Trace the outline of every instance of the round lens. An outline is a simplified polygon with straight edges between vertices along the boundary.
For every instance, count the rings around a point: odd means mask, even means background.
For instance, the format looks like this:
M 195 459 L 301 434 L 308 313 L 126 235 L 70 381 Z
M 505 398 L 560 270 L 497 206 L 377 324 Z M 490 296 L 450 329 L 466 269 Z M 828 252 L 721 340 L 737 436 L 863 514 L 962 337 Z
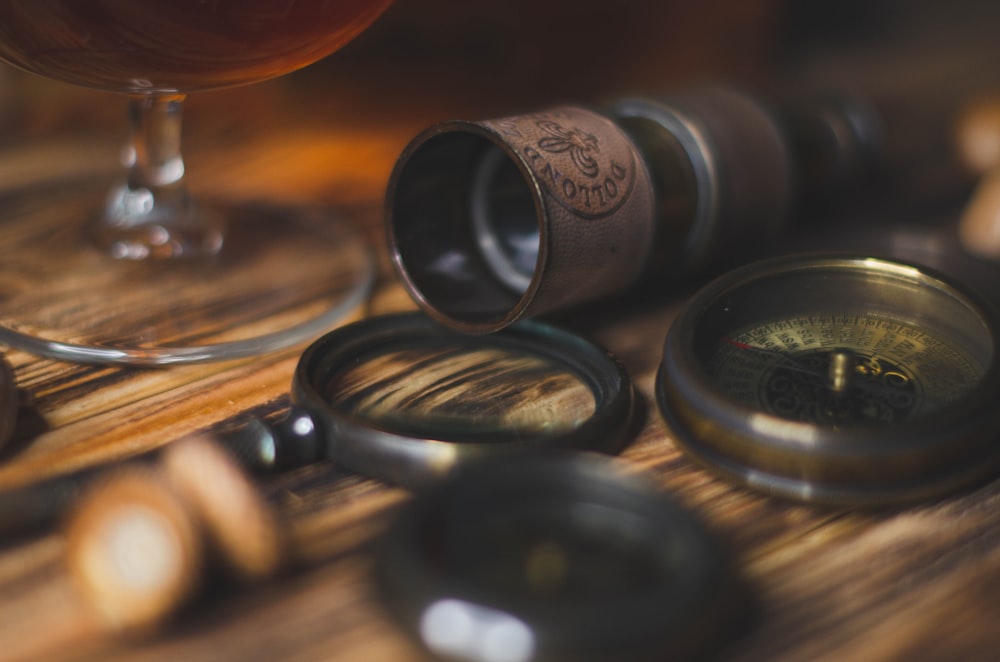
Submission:
M 543 323 L 525 322 L 495 334 L 473 336 L 453 331 L 420 314 L 403 314 L 369 319 L 330 333 L 308 349 L 301 359 L 293 386 L 293 400 L 309 411 L 323 430 L 329 458 L 362 474 L 413 487 L 435 480 L 466 460 L 544 448 L 567 448 L 617 452 L 624 445 L 633 409 L 633 390 L 623 367 L 603 350 L 578 337 Z
M 452 436 L 472 432 L 494 435 L 498 440 L 517 438 L 526 435 L 565 433 L 575 429 L 594 414 L 594 395 L 581 378 L 566 367 L 545 357 L 511 347 L 482 347 L 464 337 L 428 340 L 408 348 L 380 347 L 334 374 L 323 385 L 322 395 L 328 403 L 384 428 L 407 433 L 419 430 Z

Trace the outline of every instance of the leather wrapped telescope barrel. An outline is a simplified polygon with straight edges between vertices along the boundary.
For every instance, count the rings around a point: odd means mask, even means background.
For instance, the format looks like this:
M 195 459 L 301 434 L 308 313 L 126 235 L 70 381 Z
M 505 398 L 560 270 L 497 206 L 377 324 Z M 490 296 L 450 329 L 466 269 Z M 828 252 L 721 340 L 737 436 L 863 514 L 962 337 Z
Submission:
M 386 230 L 393 264 L 411 295 L 432 318 L 468 333 L 494 332 L 520 319 L 560 310 L 627 291 L 642 280 L 677 277 L 701 269 L 726 249 L 746 241 L 759 242 L 782 232 L 797 197 L 856 170 L 870 155 L 875 133 L 871 120 L 850 103 L 827 104 L 796 115 L 796 123 L 746 94 L 726 87 L 696 89 L 665 100 L 624 99 L 601 111 L 582 106 L 561 106 L 534 113 L 481 121 L 449 121 L 428 128 L 407 145 L 390 178 L 386 209 Z

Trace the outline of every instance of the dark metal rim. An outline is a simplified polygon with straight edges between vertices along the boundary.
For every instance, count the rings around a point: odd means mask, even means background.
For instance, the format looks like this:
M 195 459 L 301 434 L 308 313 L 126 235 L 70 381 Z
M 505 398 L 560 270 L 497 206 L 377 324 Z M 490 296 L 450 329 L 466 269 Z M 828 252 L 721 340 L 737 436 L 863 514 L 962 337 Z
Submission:
M 695 218 L 691 224 L 691 234 L 685 239 L 684 253 L 692 264 L 701 265 L 707 260 L 706 254 L 710 249 L 718 231 L 720 178 L 711 136 L 699 124 L 699 120 L 668 104 L 640 98 L 630 98 L 617 102 L 613 111 L 622 117 L 648 120 L 658 124 L 678 141 L 688 158 L 695 176 L 697 200 Z
M 429 127 L 413 138 L 403 151 L 390 174 L 386 199 L 384 224 L 392 266 L 410 294 L 426 314 L 439 322 L 468 333 L 487 333 L 499 330 L 523 318 L 539 287 L 541 274 L 548 260 L 549 242 L 546 226 L 542 221 L 547 215 L 545 199 L 536 177 L 524 161 L 524 157 L 512 149 L 491 127 L 472 121 L 452 120 Z M 479 139 L 502 152 L 520 173 L 531 196 L 538 225 L 540 243 L 536 268 L 527 287 L 520 295 L 511 295 L 511 301 L 503 311 L 483 320 L 470 320 L 441 309 L 438 297 L 429 297 L 414 279 L 399 248 L 395 196 L 401 181 L 415 156 L 438 140 L 457 136 Z

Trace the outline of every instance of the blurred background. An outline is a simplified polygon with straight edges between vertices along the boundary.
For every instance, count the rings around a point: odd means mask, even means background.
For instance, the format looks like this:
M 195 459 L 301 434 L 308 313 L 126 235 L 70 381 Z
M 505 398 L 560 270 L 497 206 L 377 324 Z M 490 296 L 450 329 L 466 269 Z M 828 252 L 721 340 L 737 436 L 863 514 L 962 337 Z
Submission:
M 812 79 L 818 83 L 878 87 L 886 94 L 900 94 L 908 83 L 928 101 L 950 92 L 930 85 L 975 86 L 993 76 L 1000 44 L 996 36 L 1000 4 L 986 0 L 839 0 L 729 0 L 634 2 L 598 2 L 591 0 L 513 0 L 470 3 L 459 0 L 398 0 L 397 5 L 370 31 L 340 54 L 317 66 L 315 74 L 376 68 L 378 79 L 397 86 L 395 97 L 418 106 L 440 96 L 476 97 L 494 108 L 512 103 L 538 105 L 569 99 L 595 101 L 626 93 L 663 91 L 708 79 L 734 80 L 751 87 L 787 84 Z
M 832 87 L 851 89 L 873 97 L 885 111 L 898 144 L 942 151 L 955 110 L 972 96 L 1000 92 L 1000 3 L 984 0 L 740 0 L 599 2 L 591 0 L 400 0 L 366 33 L 330 58 L 297 73 L 259 85 L 191 96 L 186 129 L 189 154 L 196 154 L 200 141 L 237 145 L 248 135 L 287 128 L 293 114 L 295 125 L 383 135 L 382 146 L 369 155 L 385 171 L 408 138 L 431 122 L 448 118 L 478 118 L 534 110 L 563 100 L 598 104 L 624 94 L 663 94 L 696 82 L 724 80 L 763 92 Z M 0 72 L 0 146 L 37 136 L 84 130 L 117 135 L 123 131 L 123 102 L 110 93 L 78 89 L 5 69 Z

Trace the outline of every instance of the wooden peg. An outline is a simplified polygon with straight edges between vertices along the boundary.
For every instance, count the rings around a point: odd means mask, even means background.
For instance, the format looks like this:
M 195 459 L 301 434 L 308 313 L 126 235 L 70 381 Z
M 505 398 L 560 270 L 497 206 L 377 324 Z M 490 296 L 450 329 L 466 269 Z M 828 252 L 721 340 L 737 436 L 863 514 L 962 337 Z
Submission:
M 966 105 L 958 114 L 955 124 L 955 135 L 956 153 L 961 164 L 971 175 L 980 176 L 1000 165 L 1000 96 L 975 100 Z
M 210 548 L 229 571 L 241 581 L 257 581 L 274 575 L 282 564 L 284 556 L 284 538 L 274 509 L 268 504 L 230 454 L 209 437 L 199 436 L 184 439 L 170 445 L 164 450 L 161 462 L 164 473 L 181 494 L 203 527 Z
M 111 473 L 85 494 L 71 515 L 67 530 L 67 560 L 70 574 L 83 599 L 110 629 L 134 631 L 151 629 L 162 623 L 193 595 L 199 584 L 203 563 L 203 548 L 195 518 L 180 496 L 161 474 L 151 467 L 131 466 Z

